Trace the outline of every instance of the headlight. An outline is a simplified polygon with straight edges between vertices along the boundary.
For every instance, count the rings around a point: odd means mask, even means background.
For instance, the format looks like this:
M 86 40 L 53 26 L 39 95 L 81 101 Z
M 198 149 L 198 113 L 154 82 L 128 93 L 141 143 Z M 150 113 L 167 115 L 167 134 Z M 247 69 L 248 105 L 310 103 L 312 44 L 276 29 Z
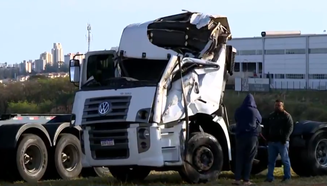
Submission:
M 145 139 L 149 138 L 150 134 L 148 130 L 144 128 L 141 128 L 140 130 L 139 128 L 138 135 L 140 139 Z
M 148 118 L 149 116 L 149 112 L 145 110 L 140 110 L 137 114 L 139 118 L 140 119 L 144 120 Z

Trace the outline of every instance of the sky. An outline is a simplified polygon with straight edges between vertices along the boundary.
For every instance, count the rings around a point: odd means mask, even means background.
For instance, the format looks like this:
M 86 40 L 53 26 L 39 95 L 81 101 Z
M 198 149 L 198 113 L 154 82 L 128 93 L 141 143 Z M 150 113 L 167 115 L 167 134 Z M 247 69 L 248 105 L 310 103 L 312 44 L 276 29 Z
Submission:
M 327 29 L 327 0 L 275 0 L 271 1 L 261 0 L 167 0 L 163 1 L 154 0 L 43 0 L 0 0 L 0 62 L 18 63 L 24 60 L 30 60 L 38 59 L 41 53 L 46 51 L 50 52 L 54 42 L 62 43 L 64 54 L 78 52 L 87 52 L 87 29 L 86 31 L 87 23 L 91 23 L 92 31 L 91 50 L 104 50 L 119 45 L 120 36 L 125 26 L 134 23 L 144 22 L 158 18 L 162 16 L 179 13 L 183 9 L 211 14 L 227 15 L 233 37 L 247 37 L 260 36 L 261 31 L 284 31 L 299 30 L 305 34 L 320 34 Z

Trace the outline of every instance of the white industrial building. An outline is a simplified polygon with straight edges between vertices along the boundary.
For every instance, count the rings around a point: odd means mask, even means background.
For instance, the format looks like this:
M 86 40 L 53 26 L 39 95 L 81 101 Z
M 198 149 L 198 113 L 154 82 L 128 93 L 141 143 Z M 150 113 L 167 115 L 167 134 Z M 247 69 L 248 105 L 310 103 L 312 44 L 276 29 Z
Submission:
M 235 70 L 235 77 L 240 77 L 245 78 L 249 77 L 268 78 L 270 79 L 270 85 L 272 88 L 303 89 L 327 89 L 327 34 L 322 34 L 304 35 L 299 32 L 287 32 L 283 33 L 271 32 L 262 32 L 263 37 L 241 38 L 234 38 L 228 43 L 235 47 L 237 51 Z

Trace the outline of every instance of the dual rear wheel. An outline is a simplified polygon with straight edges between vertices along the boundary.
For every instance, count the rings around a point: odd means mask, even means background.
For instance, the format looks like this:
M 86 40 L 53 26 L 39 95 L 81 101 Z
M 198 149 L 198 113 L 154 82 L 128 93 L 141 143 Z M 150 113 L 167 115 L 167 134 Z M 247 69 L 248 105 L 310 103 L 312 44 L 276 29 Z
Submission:
M 27 182 L 34 183 L 48 176 L 65 179 L 69 179 L 78 177 L 82 169 L 82 165 L 81 148 L 80 143 L 77 137 L 71 134 L 61 134 L 53 153 L 40 137 L 34 134 L 22 134 L 15 152 L 9 152 L 6 155 L 5 167 L 9 167 L 0 171 L 1 178 L 6 181 L 12 181 L 23 180 Z M 13 162 L 15 162 L 16 166 L 12 166 Z

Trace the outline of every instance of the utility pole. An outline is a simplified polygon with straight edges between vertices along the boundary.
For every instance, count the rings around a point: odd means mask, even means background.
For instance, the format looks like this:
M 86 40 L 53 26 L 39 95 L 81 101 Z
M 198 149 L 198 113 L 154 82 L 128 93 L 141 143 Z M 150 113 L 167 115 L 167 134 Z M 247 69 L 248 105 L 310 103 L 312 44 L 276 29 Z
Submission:
M 91 26 L 88 22 L 87 27 L 87 35 L 88 47 L 88 51 L 90 51 L 90 47 L 91 37 Z

